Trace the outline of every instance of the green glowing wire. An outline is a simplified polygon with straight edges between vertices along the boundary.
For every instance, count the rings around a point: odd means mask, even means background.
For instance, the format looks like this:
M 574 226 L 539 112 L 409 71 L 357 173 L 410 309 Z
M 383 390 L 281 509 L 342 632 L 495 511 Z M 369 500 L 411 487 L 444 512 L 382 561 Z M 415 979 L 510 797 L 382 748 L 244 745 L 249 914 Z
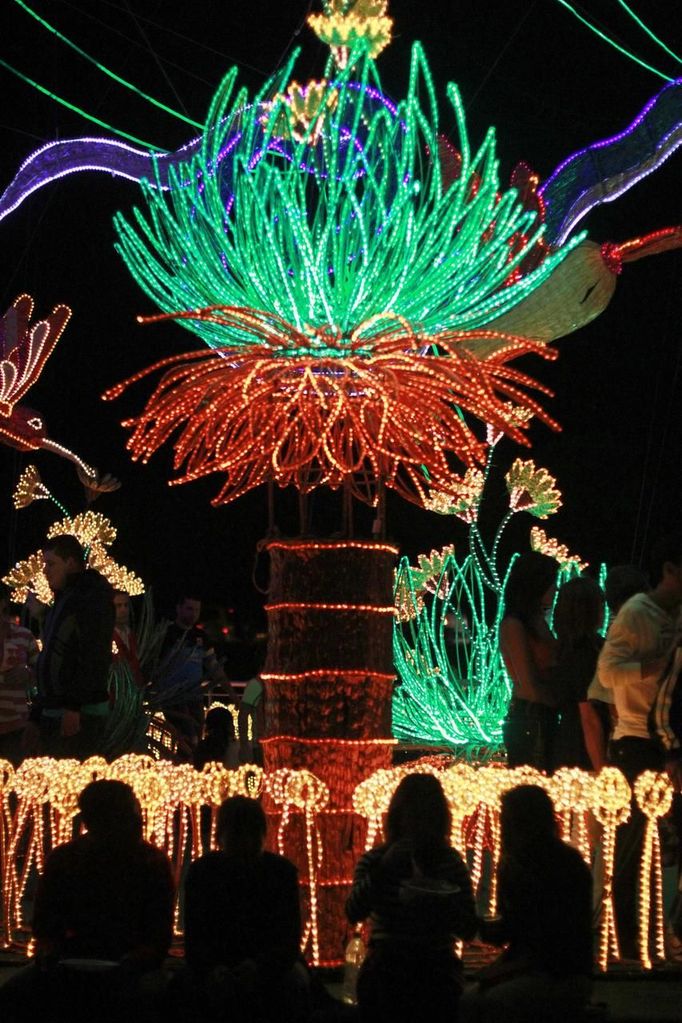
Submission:
M 195 121 L 153 97 L 118 75 L 102 64 L 64 35 L 21 0 L 13 0 L 40 24 L 82 57 L 95 66 L 101 71 L 119 84 L 136 93 L 151 104 L 194 127 L 200 129 L 202 126 L 200 122 Z
M 557 2 L 563 6 L 579 20 L 583 24 L 612 47 L 639 65 L 666 81 L 672 81 L 673 79 L 646 62 L 608 36 L 582 15 L 566 0 L 557 0 Z
M 116 128 L 93 115 L 89 114 L 81 108 L 73 104 L 52 92 L 15 68 L 0 58 L 0 65 L 42 93 L 61 105 L 110 132 L 135 143 L 148 150 L 159 152 L 167 151 Z
M 511 568 L 518 555 L 512 557 L 503 571 L 498 564 L 499 540 L 512 515 L 506 514 L 488 551 L 475 519 L 469 523 L 469 552 L 463 557 L 448 552 L 429 579 L 422 563 L 416 569 L 403 557 L 396 572 L 394 591 L 398 613 L 393 636 L 394 663 L 401 682 L 394 691 L 392 706 L 393 734 L 399 739 L 460 747 L 470 756 L 494 752 L 502 747 L 502 728 L 512 687 L 499 649 L 499 627 L 506 611 L 503 596 Z M 569 562 L 560 569 L 557 587 L 580 573 L 576 562 Z M 600 566 L 599 585 L 604 588 L 606 567 Z M 486 481 L 492 463 L 489 457 L 485 475 Z
M 659 46 L 670 56 L 679 63 L 682 63 L 682 59 L 673 51 L 668 47 L 666 43 L 657 36 L 643 21 L 629 5 L 623 0 L 616 0 L 620 5 L 642 30 Z
M 376 67 L 363 51 L 353 54 L 346 69 L 330 75 L 311 126 L 290 125 L 293 114 L 283 97 L 291 80 L 294 57 L 252 100 L 237 87 L 234 69 L 216 94 L 205 126 L 202 148 L 188 164 L 171 171 L 169 191 L 142 183 L 146 207 L 115 218 L 119 250 L 137 283 L 164 312 L 190 311 L 218 304 L 262 310 L 274 314 L 302 333 L 348 335 L 381 312 L 414 324 L 426 339 L 440 332 L 481 328 L 513 307 L 541 284 L 584 234 L 551 254 L 533 271 L 510 283 L 512 273 L 539 239 L 543 229 L 520 203 L 516 189 L 501 189 L 492 128 L 476 153 L 470 149 L 461 101 L 455 85 L 446 91 L 459 125 L 462 171 L 459 179 L 445 188 L 439 162 L 424 155 L 438 152 L 439 117 L 433 81 L 421 45 L 414 44 L 408 91 L 395 114 L 376 97 L 382 90 Z M 238 346 L 253 342 L 253 334 L 207 322 L 186 320 L 182 324 L 212 346 Z M 511 241 L 523 235 L 529 241 L 511 258 Z M 367 329 L 367 345 L 380 329 L 381 325 Z

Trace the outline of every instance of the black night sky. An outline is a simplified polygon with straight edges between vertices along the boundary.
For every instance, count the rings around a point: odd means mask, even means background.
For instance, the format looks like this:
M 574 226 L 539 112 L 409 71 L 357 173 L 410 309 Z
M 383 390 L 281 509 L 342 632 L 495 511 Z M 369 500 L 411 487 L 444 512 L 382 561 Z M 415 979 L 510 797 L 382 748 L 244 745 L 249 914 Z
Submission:
M 266 496 L 262 489 L 218 510 L 209 506 L 219 480 L 169 489 L 170 451 L 158 455 L 147 468 L 130 463 L 120 420 L 140 406 L 148 390 L 139 387 L 114 405 L 99 401 L 104 388 L 167 354 L 188 350 L 192 336 L 174 325 L 140 327 L 134 316 L 155 311 L 113 250 L 112 215 L 138 201 L 137 185 L 100 174 L 79 174 L 41 190 L 0 225 L 2 309 L 24 290 L 35 296 L 39 316 L 61 301 L 73 307 L 73 319 L 27 402 L 47 417 L 49 435 L 124 482 L 121 490 L 94 505 L 116 524 L 120 535 L 112 553 L 154 585 L 162 605 L 185 583 L 212 599 L 234 607 L 241 627 L 258 620 L 262 598 L 251 584 L 256 546 L 267 530 Z M 544 528 L 592 563 L 638 560 L 656 535 L 679 524 L 680 358 L 682 253 L 678 251 L 626 266 L 609 309 L 589 327 L 560 341 L 558 362 L 529 361 L 525 367 L 556 392 L 546 407 L 564 426 L 561 434 L 534 426 L 532 456 L 558 478 L 565 506 Z M 496 126 L 502 183 L 522 158 L 544 178 L 572 151 L 623 129 L 664 82 L 617 53 L 578 22 L 555 0 L 476 0 L 390 0 L 396 38 L 378 62 L 387 94 L 399 98 L 405 91 L 411 41 L 423 41 L 439 91 L 443 129 L 455 136 L 444 95 L 445 82 L 455 80 L 462 90 L 472 142 L 479 143 L 490 123 Z M 302 46 L 298 81 L 322 74 L 326 51 L 304 24 L 310 5 L 302 0 L 164 2 L 160 0 L 31 0 L 31 6 L 89 53 L 141 88 L 202 122 L 222 74 L 235 63 L 249 88 L 257 88 L 294 45 Z M 4 0 L 0 22 L 0 57 L 41 84 L 113 125 L 170 150 L 192 137 L 192 129 L 128 92 L 70 51 L 13 2 Z M 2 91 L 0 191 L 33 148 L 52 139 L 105 134 L 0 68 Z M 52 490 L 72 511 L 81 510 L 82 491 L 71 466 L 52 455 L 26 456 L 4 446 L 0 452 L 3 567 L 37 548 L 53 515 L 44 502 L 14 513 L 10 494 L 23 467 L 32 459 Z M 592 239 L 619 241 L 681 221 L 680 190 L 682 153 L 677 153 L 656 173 L 620 199 L 597 210 L 585 221 Z M 464 526 L 456 520 L 435 517 L 392 497 L 388 506 L 388 534 L 411 556 L 449 542 L 464 542 Z M 644 35 L 613 0 L 586 0 L 579 9 L 629 48 L 671 76 L 682 74 L 679 64 Z M 672 50 L 682 50 L 682 27 L 676 5 L 664 0 L 640 0 L 637 9 Z M 507 440 L 498 445 L 486 516 L 493 525 L 505 508 L 504 472 L 518 451 Z M 313 527 L 323 536 L 340 528 L 340 497 L 322 493 L 313 499 Z M 283 533 L 296 532 L 296 494 L 277 493 L 276 519 Z M 518 515 L 508 542 L 523 547 L 532 520 Z M 371 515 L 358 508 L 358 531 L 368 533 Z

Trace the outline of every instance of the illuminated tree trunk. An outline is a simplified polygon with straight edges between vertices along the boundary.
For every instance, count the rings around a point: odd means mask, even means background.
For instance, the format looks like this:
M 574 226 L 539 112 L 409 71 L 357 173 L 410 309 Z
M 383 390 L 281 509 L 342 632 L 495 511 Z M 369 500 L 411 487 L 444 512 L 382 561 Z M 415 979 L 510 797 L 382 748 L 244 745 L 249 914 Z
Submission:
M 320 962 L 335 963 L 342 959 L 346 930 L 344 907 L 355 862 L 364 849 L 365 822 L 353 814 L 352 793 L 357 784 L 379 768 L 391 767 L 390 712 L 394 676 L 392 650 L 393 611 L 392 578 L 396 549 L 388 544 L 350 541 L 278 541 L 270 544 L 271 578 L 268 606 L 268 650 L 264 674 L 266 694 L 266 738 L 263 743 L 265 768 L 268 773 L 283 768 L 309 770 L 328 785 L 330 796 L 328 808 L 317 816 L 325 857 L 315 878 Z M 302 811 L 288 821 L 284 849 L 297 863 L 303 880 L 304 899 L 310 912 L 309 843 Z M 271 799 L 266 806 L 277 826 L 281 820 Z

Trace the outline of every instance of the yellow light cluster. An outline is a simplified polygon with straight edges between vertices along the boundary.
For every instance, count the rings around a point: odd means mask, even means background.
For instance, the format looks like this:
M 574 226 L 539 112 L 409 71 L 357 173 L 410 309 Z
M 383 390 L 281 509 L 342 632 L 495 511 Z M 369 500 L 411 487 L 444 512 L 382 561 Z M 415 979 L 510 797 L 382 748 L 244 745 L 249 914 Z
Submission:
M 561 505 L 561 495 L 556 486 L 556 480 L 545 469 L 537 468 L 532 460 L 516 459 L 507 473 L 505 477 L 510 498 L 510 507 L 513 512 L 525 511 L 543 520 L 558 510 Z
M 61 535 L 74 535 L 85 548 L 95 545 L 105 547 L 110 546 L 116 538 L 116 530 L 108 518 L 100 513 L 88 511 L 72 517 L 67 516 L 59 522 L 55 522 L 49 529 L 47 535 L 49 540 Z
M 286 855 L 285 835 L 292 808 L 303 810 L 305 817 L 305 825 L 307 878 L 310 904 L 310 915 L 304 927 L 301 944 L 302 953 L 310 941 L 312 963 L 320 964 L 318 897 L 318 873 L 322 865 L 323 855 L 323 844 L 316 816 L 328 806 L 330 794 L 327 785 L 308 770 L 279 769 L 265 776 L 265 789 L 276 804 L 283 808 L 277 838 L 280 855 Z
M 88 511 L 72 517 L 67 516 L 50 527 L 47 534 L 48 540 L 63 535 L 74 535 L 87 551 L 87 566 L 102 574 L 114 588 L 135 596 L 142 595 L 145 591 L 144 582 L 125 566 L 118 564 L 105 549 L 116 539 L 116 530 L 108 518 L 99 513 Z M 51 604 L 53 596 L 43 570 L 42 552 L 36 552 L 24 561 L 18 562 L 2 581 L 13 587 L 12 600 L 23 603 L 27 599 L 29 592 L 34 592 L 41 603 Z M 29 469 L 21 477 L 14 498 L 16 507 L 26 506 L 17 504 L 17 495 L 29 493 L 32 486 L 35 499 L 38 488 L 45 490 L 45 496 L 52 497 L 40 481 L 37 471 L 28 475 Z
M 11 600 L 17 603 L 23 603 L 27 600 L 29 592 L 33 592 L 41 603 L 48 605 L 52 602 L 52 592 L 43 571 L 43 560 L 42 553 L 38 552 L 33 554 L 27 559 L 19 562 L 4 576 L 2 581 L 12 588 Z
M 92 546 L 88 555 L 88 565 L 103 575 L 115 589 L 125 592 L 130 596 L 140 596 L 146 591 L 143 581 L 133 572 L 123 565 L 119 565 L 108 553 L 98 546 Z
M 507 419 L 508 423 L 515 428 L 526 426 L 533 417 L 533 412 L 529 409 L 509 403 L 505 403 L 508 411 Z M 491 447 L 496 445 L 504 435 L 502 431 L 489 423 L 487 426 L 486 438 L 487 442 Z
M 71 838 L 78 794 L 91 779 L 114 778 L 130 783 L 142 807 L 145 836 L 167 852 L 179 872 L 189 849 L 192 859 L 204 852 L 201 822 L 202 807 L 211 810 L 210 848 L 215 848 L 216 809 L 226 797 L 240 793 L 257 799 L 264 791 L 281 813 L 277 836 L 279 852 L 292 855 L 297 843 L 289 826 L 295 814 L 305 825 L 306 863 L 298 865 L 310 894 L 310 912 L 304 928 L 304 944 L 313 962 L 319 962 L 319 874 L 324 855 L 333 860 L 339 850 L 324 849 L 318 817 L 328 811 L 330 794 L 327 785 L 312 772 L 283 769 L 269 773 L 252 764 L 232 771 L 212 762 L 201 773 L 188 766 L 131 754 L 108 764 L 100 757 L 83 762 L 33 757 L 14 770 L 8 762 L 0 760 L 0 823 L 5 840 L 0 845 L 5 934 L 10 936 L 23 926 L 21 907 L 31 872 L 20 864 L 33 863 L 39 871 L 51 846 Z M 550 779 L 531 768 L 508 769 L 499 763 L 480 767 L 438 759 L 377 771 L 358 785 L 353 794 L 353 810 L 368 822 L 366 848 L 382 838 L 383 820 L 398 783 L 410 773 L 431 773 L 441 780 L 452 815 L 452 843 L 469 856 L 473 886 L 482 890 L 486 847 L 494 869 L 500 854 L 499 806 L 504 792 L 520 784 L 540 784 L 553 799 L 564 838 L 576 843 L 589 863 L 597 829 L 588 823 L 595 818 L 601 826 L 601 844 L 604 869 L 603 902 L 598 960 L 603 970 L 619 953 L 612 894 L 616 830 L 629 816 L 633 793 L 623 775 L 615 768 L 606 768 L 596 777 L 576 769 L 562 769 Z M 635 784 L 634 796 L 648 822 L 639 883 L 641 961 L 644 969 L 653 965 L 647 942 L 652 922 L 656 933 L 655 957 L 663 957 L 662 886 L 657 821 L 670 807 L 672 792 L 666 776 L 647 771 Z M 494 912 L 496 897 L 494 870 L 486 908 Z
M 498 862 L 500 850 L 499 813 L 500 798 L 504 792 L 520 784 L 537 784 L 544 788 L 553 800 L 564 838 L 576 844 L 587 862 L 591 862 L 590 839 L 594 840 L 595 829 L 590 827 L 590 818 L 596 818 L 602 828 L 603 895 L 598 962 L 601 969 L 606 970 L 609 958 L 620 959 L 613 901 L 613 882 L 616 829 L 629 819 L 633 793 L 622 773 L 615 768 L 605 768 L 597 777 L 577 769 L 562 769 L 550 778 L 529 767 L 510 769 L 497 765 L 483 767 L 461 764 L 439 768 L 433 764 L 416 764 L 379 771 L 363 781 L 356 789 L 353 798 L 354 810 L 368 821 L 367 849 L 382 837 L 382 821 L 396 787 L 404 776 L 419 770 L 428 771 L 440 779 L 452 814 L 452 843 L 462 851 L 471 850 L 470 866 L 473 886 L 477 889 L 483 878 L 485 842 L 492 840 L 491 857 L 493 866 Z M 640 877 L 640 957 L 642 966 L 647 970 L 652 964 L 647 944 L 651 923 L 655 925 L 657 958 L 663 958 L 662 878 L 656 821 L 669 809 L 672 791 L 666 775 L 647 772 L 637 782 L 633 794 L 649 821 Z M 488 895 L 488 910 L 494 913 L 496 905 L 495 873 Z M 655 885 L 652 907 L 651 880 Z
M 34 465 L 29 465 L 21 475 L 14 492 L 13 498 L 13 502 L 16 509 L 22 509 L 28 506 L 35 500 L 50 499 L 51 495 L 49 491 L 44 485 L 41 480 L 38 468 Z
M 409 577 L 401 573 L 395 592 L 395 606 L 397 620 L 403 622 L 410 621 L 420 613 L 424 606 L 424 594 L 430 592 L 444 598 L 449 584 L 447 577 L 444 573 L 447 560 L 454 555 L 454 545 L 448 545 L 439 551 L 433 550 L 428 554 L 419 555 L 417 566 L 410 568 Z
M 370 56 L 375 59 L 391 40 L 392 19 L 387 16 L 388 0 L 328 0 L 323 4 L 324 14 L 309 16 L 308 23 L 320 40 L 329 45 L 340 68 L 346 65 L 349 51 L 362 39 L 368 44 Z
M 636 779 L 634 789 L 637 802 L 647 819 L 640 868 L 640 920 L 639 943 L 640 957 L 645 968 L 650 969 L 652 965 L 649 946 L 649 936 L 652 923 L 655 936 L 655 955 L 660 960 L 665 959 L 663 893 L 660 838 L 658 827 L 658 819 L 666 814 L 671 809 L 673 793 L 666 776 L 647 770 Z
M 306 140 L 313 144 L 317 141 L 324 126 L 325 118 L 334 110 L 338 103 L 338 92 L 330 88 L 325 80 L 319 81 L 311 80 L 303 86 L 295 81 L 291 82 L 285 94 L 278 94 L 273 102 L 263 104 L 265 112 L 261 119 L 267 126 L 270 110 L 279 102 L 282 106 L 273 129 L 274 134 L 286 138 L 292 138 L 298 142 Z
M 479 505 L 485 482 L 485 476 L 482 470 L 472 466 L 466 472 L 462 480 L 461 487 L 451 492 L 433 490 L 423 504 L 426 509 L 442 515 L 455 515 L 467 523 L 472 523 L 477 518 Z
M 571 554 L 566 546 L 549 537 L 542 528 L 535 526 L 530 529 L 530 543 L 531 549 L 547 555 L 555 559 L 559 564 L 561 568 L 576 567 L 579 572 L 583 572 L 588 567 L 588 563 L 581 560 L 579 556 Z

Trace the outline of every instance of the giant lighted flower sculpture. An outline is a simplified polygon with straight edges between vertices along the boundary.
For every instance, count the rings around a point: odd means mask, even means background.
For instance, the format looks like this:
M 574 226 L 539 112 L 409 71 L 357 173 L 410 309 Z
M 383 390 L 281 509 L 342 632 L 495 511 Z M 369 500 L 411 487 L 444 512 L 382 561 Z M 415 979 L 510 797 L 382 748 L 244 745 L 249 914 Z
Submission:
M 485 460 L 485 422 L 523 443 L 527 423 L 510 415 L 509 403 L 552 423 L 529 392 L 536 384 L 509 364 L 529 351 L 552 357 L 544 345 L 486 325 L 515 307 L 557 267 L 581 237 L 548 254 L 533 270 L 516 272 L 544 230 L 513 189 L 501 192 L 491 131 L 478 152 L 471 154 L 460 97 L 454 85 L 448 91 L 459 129 L 459 176 L 446 183 L 437 157 L 439 125 L 435 93 L 423 51 L 414 46 L 408 96 L 397 108 L 383 96 L 376 69 L 364 47 L 340 70 L 317 83 L 309 128 L 291 130 L 290 65 L 249 104 L 243 91 L 234 95 L 234 71 L 219 91 L 206 124 L 201 152 L 171 176 L 171 189 L 143 185 L 148 212 L 116 217 L 120 251 L 137 282 L 164 312 L 201 337 L 212 351 L 191 353 L 156 364 L 165 371 L 143 414 L 129 421 L 133 456 L 145 460 L 172 438 L 180 483 L 217 471 L 225 477 L 214 503 L 229 501 L 267 480 L 301 489 L 349 484 L 358 498 L 373 503 L 379 482 L 422 504 L 430 488 L 455 494 L 462 485 L 461 470 Z M 105 395 L 118 396 L 124 384 Z

